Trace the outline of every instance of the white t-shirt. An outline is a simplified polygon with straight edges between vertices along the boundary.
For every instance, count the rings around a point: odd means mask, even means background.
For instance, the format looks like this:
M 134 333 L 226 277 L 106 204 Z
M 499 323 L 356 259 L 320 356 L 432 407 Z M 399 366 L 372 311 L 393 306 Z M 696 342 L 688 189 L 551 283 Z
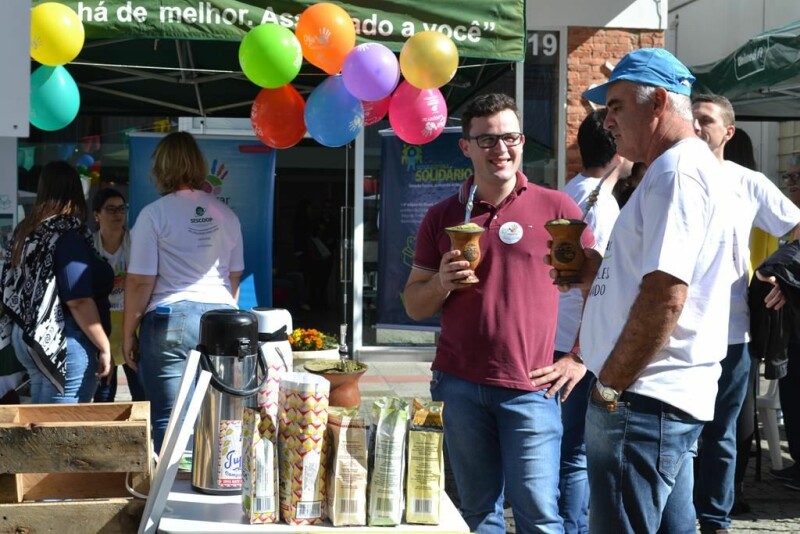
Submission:
M 583 298 L 580 290 L 574 289 L 559 295 L 558 321 L 555 345 L 555 351 L 568 352 L 574 347 L 580 324 L 583 305 Z M 587 214 L 586 221 L 595 236 L 596 242 L 594 249 L 603 255 L 612 230 L 620 211 L 618 204 L 608 187 L 602 187 L 597 200 Z M 600 182 L 600 178 L 588 177 L 582 174 L 578 174 L 568 182 L 563 191 L 571 197 L 583 211 L 590 195 L 597 187 Z
M 736 199 L 734 226 L 737 237 L 738 252 L 736 258 L 737 279 L 732 288 L 728 344 L 739 344 L 749 342 L 749 316 L 748 295 L 749 275 L 748 268 L 750 256 L 749 238 L 753 225 L 776 237 L 781 237 L 795 227 L 800 221 L 800 209 L 784 195 L 776 185 L 761 173 L 748 169 L 730 161 L 724 161 L 726 178 L 732 186 Z
M 655 271 L 667 273 L 688 284 L 687 298 L 677 324 L 663 349 L 656 354 L 628 390 L 666 402 L 701 420 L 712 420 L 721 360 L 726 355 L 731 286 L 735 279 L 733 252 L 732 192 L 722 167 L 704 142 L 697 138 L 689 138 L 676 143 L 650 165 L 637 191 L 621 211 L 614 228 L 602 263 L 591 289 L 584 312 L 581 333 L 581 347 L 587 367 L 598 377 L 626 322 L 644 276 Z
M 230 208 L 212 196 L 201 191 L 182 190 L 166 195 L 143 208 L 131 232 L 131 253 L 128 268 L 129 274 L 156 275 L 155 286 L 146 311 L 153 310 L 157 306 L 185 300 L 204 303 L 235 304 L 231 292 L 229 276 L 231 272 L 241 272 L 244 268 L 242 234 L 238 218 Z

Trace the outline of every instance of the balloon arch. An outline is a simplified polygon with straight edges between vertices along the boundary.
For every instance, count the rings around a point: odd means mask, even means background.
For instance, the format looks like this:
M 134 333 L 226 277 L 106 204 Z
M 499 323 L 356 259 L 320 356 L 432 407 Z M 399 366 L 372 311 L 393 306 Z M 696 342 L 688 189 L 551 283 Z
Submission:
M 452 39 L 439 31 L 428 30 L 417 32 L 404 42 L 398 58 L 387 46 L 373 42 L 357 45 L 353 20 L 344 8 L 331 3 L 318 3 L 308 7 L 300 14 L 294 31 L 275 23 L 263 23 L 249 30 L 240 43 L 238 53 L 239 64 L 246 78 L 261 89 L 252 104 L 250 116 L 254 133 L 265 145 L 279 149 L 294 146 L 307 134 L 324 146 L 337 147 L 351 142 L 363 128 L 376 123 L 388 114 L 390 124 L 400 138 L 409 143 L 422 144 L 435 140 L 443 130 L 448 116 L 445 100 L 439 88 L 452 80 L 458 67 L 459 53 Z M 31 57 L 41 64 L 31 75 L 31 123 L 38 128 L 51 131 L 63 128 L 73 121 L 80 109 L 80 94 L 77 85 L 65 66 L 81 52 L 85 36 L 82 21 L 73 9 L 57 1 L 36 5 L 31 12 Z M 325 73 L 328 77 L 314 89 L 305 100 L 291 84 L 300 71 L 304 59 Z

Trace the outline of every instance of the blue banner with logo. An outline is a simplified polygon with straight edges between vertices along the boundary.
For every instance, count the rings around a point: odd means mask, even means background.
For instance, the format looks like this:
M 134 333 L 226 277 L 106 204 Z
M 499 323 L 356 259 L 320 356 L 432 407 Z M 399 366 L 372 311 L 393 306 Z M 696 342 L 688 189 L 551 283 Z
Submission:
M 196 135 L 196 139 L 209 165 L 209 175 L 203 187 L 229 206 L 239 218 L 243 235 L 245 268 L 240 288 L 239 307 L 246 310 L 256 306 L 270 306 L 272 301 L 272 255 L 274 198 L 275 152 L 258 141 L 250 138 L 209 136 Z M 132 227 L 140 210 L 146 205 L 160 197 L 151 176 L 152 155 L 163 134 L 134 134 L 130 137 L 129 178 L 129 227 Z
M 460 185 L 470 177 L 473 172 L 470 160 L 466 158 L 458 146 L 461 128 L 447 128 L 437 139 L 424 145 L 411 145 L 404 142 L 390 131 L 382 132 L 382 166 L 379 237 L 380 237 L 377 300 L 377 327 L 413 330 L 430 330 L 439 328 L 439 316 L 423 321 L 414 321 L 406 315 L 403 303 L 403 291 L 412 265 L 416 235 L 423 218 L 430 207 L 443 199 L 456 193 Z

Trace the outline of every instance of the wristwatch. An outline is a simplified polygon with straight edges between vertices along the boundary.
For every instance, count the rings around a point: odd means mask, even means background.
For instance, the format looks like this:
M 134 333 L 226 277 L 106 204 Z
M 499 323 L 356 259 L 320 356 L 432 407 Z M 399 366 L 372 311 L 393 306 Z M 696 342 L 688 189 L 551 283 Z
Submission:
M 622 394 L 623 393 L 608 386 L 601 384 L 599 380 L 596 383 L 596 387 L 602 399 L 606 402 L 617 402 Z

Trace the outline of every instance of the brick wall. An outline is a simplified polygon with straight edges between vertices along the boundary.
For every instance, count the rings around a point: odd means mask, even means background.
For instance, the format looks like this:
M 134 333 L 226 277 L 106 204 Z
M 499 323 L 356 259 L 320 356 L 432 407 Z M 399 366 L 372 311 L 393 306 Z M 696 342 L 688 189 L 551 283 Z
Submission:
M 567 84 L 566 175 L 567 181 L 580 170 L 581 164 L 576 139 L 577 131 L 581 122 L 592 109 L 589 103 L 580 96 L 591 84 L 603 83 L 611 72 L 604 67 L 606 61 L 613 66 L 627 53 L 635 49 L 649 47 L 661 47 L 664 43 L 664 31 L 575 27 L 569 27 L 567 37 Z

